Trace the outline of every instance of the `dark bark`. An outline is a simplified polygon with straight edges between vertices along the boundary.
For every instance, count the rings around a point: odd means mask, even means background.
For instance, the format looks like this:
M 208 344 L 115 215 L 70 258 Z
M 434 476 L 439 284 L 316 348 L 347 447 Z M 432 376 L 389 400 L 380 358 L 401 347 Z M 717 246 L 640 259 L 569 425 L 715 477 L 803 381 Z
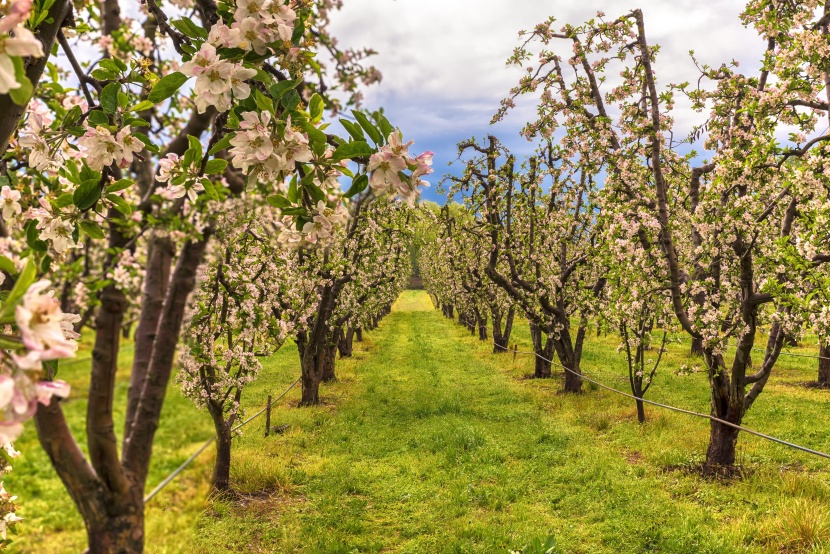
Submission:
M 225 420 L 221 411 L 215 413 L 211 409 L 211 415 L 213 419 L 217 438 L 216 441 L 216 455 L 211 483 L 213 491 L 222 492 L 230 491 L 231 442 L 232 443 L 231 423 Z
M 358 342 L 363 342 L 363 331 L 362 327 L 358 327 L 354 329 L 355 333 L 355 341 Z
M 820 357 L 818 366 L 818 384 L 825 387 L 830 387 L 830 346 L 826 345 L 821 345 L 819 352 Z
M 353 351 L 353 342 L 355 334 L 355 329 L 350 326 L 346 332 L 340 331 L 340 337 L 337 343 L 337 347 L 341 358 L 348 358 L 352 357 Z
M 534 378 L 550 378 L 552 373 L 551 370 L 551 362 L 553 354 L 553 340 L 549 337 L 543 337 L 543 333 L 538 326 L 531 324 L 530 329 L 535 354 L 535 367 Z
M 154 238 L 149 243 L 148 263 L 145 275 L 144 287 L 138 324 L 135 335 L 135 344 L 126 415 L 125 434 L 133 420 L 151 358 L 159 320 L 169 282 L 174 253 L 174 246 L 168 237 Z
M 478 330 L 478 334 L 479 340 L 484 341 L 488 339 L 487 324 L 487 317 L 484 315 L 476 307 L 475 312 L 476 323 Z
M 645 419 L 644 404 L 642 400 L 636 400 L 636 406 L 637 410 L 638 422 L 641 424 L 645 422 Z
M 197 269 L 201 262 L 211 234 L 210 229 L 205 229 L 203 239 L 188 241 L 183 247 L 169 285 L 157 329 L 152 356 L 141 391 L 141 395 L 132 424 L 125 438 L 122 457 L 124 466 L 136 474 L 136 478 L 143 488 L 149 466 L 153 441 L 163 405 L 175 355 L 187 300 L 195 285 Z
M 712 469 L 733 467 L 736 459 L 736 447 L 739 431 L 735 428 L 712 421 L 710 427 L 710 439 L 706 457 L 706 467 Z
M 57 35 L 61 27 L 65 26 L 72 19 L 72 3 L 68 0 L 57 0 L 49 9 L 49 17 L 36 28 L 35 35 L 42 43 L 44 56 L 40 58 L 27 57 L 24 61 L 25 71 L 33 86 L 37 87 L 49 59 L 52 48 L 56 41 Z M 0 113 L 4 115 L 0 119 L 0 156 L 5 153 L 12 138 L 26 109 L 26 105 L 22 106 L 14 103 L 8 94 L 0 95 Z
M 702 338 L 698 337 L 693 337 L 691 344 L 690 355 L 695 356 L 703 356 L 703 343 Z
M 336 380 L 335 366 L 337 349 L 338 349 L 337 342 L 334 338 L 329 337 L 323 347 L 320 351 L 323 358 L 321 362 L 322 368 L 322 375 L 321 380 L 324 382 L 330 382 Z
M 504 318 L 504 325 L 502 328 L 502 314 L 496 309 L 493 313 L 493 326 L 492 326 L 494 346 L 494 353 L 506 352 L 507 351 L 515 314 L 515 309 L 511 307 Z

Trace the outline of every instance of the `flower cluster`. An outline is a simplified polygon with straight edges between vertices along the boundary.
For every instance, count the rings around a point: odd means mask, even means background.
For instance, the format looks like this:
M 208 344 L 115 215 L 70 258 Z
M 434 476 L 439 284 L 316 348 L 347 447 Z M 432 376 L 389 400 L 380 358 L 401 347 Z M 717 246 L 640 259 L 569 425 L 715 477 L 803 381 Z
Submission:
M 84 148 L 85 159 L 88 166 L 92 169 L 98 171 L 113 164 L 117 165 L 122 168 L 128 167 L 133 160 L 136 153 L 140 152 L 144 147 L 143 143 L 131 134 L 131 127 L 127 126 L 118 131 L 114 136 L 108 128 L 99 125 L 88 130 L 78 141 L 79 145 Z
M 282 173 L 294 172 L 296 163 L 305 163 L 311 161 L 313 157 L 307 135 L 292 128 L 290 116 L 283 126 L 272 120 L 270 112 L 264 111 L 260 113 L 254 112 L 244 112 L 237 132 L 231 140 L 232 164 L 248 175 L 250 180 L 257 178 L 268 181 L 279 180 Z
M 196 77 L 194 88 L 195 96 L 194 100 L 199 112 L 203 113 L 211 106 L 221 112 L 227 111 L 231 107 L 231 103 L 234 98 L 240 100 L 248 98 L 251 92 L 250 87 L 245 81 L 256 75 L 257 70 L 245 67 L 240 63 L 234 63 L 226 60 L 217 55 L 216 47 L 208 42 L 205 42 L 191 60 L 183 64 L 181 68 L 182 73 L 190 77 Z
M 414 141 L 403 143 L 402 133 L 397 129 L 388 136 L 387 143 L 376 153 L 371 156 L 367 168 L 371 172 L 370 183 L 371 188 L 378 194 L 396 194 L 407 201 L 411 207 L 420 194 L 419 187 L 428 185 L 427 181 L 422 181 L 421 177 L 433 172 L 432 166 L 433 152 L 427 151 L 413 158 L 407 151 Z M 402 172 L 407 169 L 413 170 L 412 175 L 408 177 Z

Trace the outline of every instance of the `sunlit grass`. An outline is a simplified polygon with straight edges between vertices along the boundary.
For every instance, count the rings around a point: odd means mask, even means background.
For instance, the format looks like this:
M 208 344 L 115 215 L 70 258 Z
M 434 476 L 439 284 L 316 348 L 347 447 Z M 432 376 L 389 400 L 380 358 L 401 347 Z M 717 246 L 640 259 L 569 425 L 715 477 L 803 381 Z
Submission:
M 354 359 L 338 361 L 339 381 L 322 388 L 322 407 L 297 409 L 299 390 L 292 391 L 272 412 L 272 426 L 289 426 L 279 434 L 264 437 L 264 418 L 254 421 L 234 444 L 232 481 L 237 497 L 206 499 L 212 457 L 208 453 L 150 504 L 147 527 L 148 552 L 248 553 L 267 552 L 342 553 L 361 552 L 505 552 L 554 535 L 561 553 L 663 552 L 668 553 L 823 552 L 829 541 L 830 469 L 826 461 L 748 436 L 741 436 L 738 455 L 748 474 L 736 481 L 708 481 L 687 470 L 702 459 L 708 437 L 708 422 L 647 406 L 647 424 L 638 426 L 633 401 L 589 387 L 579 396 L 561 394 L 561 373 L 549 380 L 526 379 L 533 364 L 530 356 L 493 355 L 491 343 L 481 342 L 432 308 L 424 291 L 406 291 L 388 317 L 356 347 Z M 745 419 L 748 426 L 819 450 L 830 451 L 830 392 L 802 388 L 799 383 L 815 379 L 815 360 L 783 357 L 766 390 Z M 7 481 L 8 488 L 20 495 L 25 517 L 19 552 L 65 552 L 82 550 L 82 524 L 37 445 L 33 430 L 26 430 L 25 457 Z M 155 485 L 213 433 L 208 417 L 171 388 L 156 448 L 149 486 Z M 708 389 L 705 372 L 676 376 L 680 364 L 703 365 L 686 357 L 689 340 L 672 345 L 648 398 L 708 413 Z M 253 414 L 270 394 L 277 395 L 299 375 L 297 350 L 290 344 L 266 362 L 262 376 L 246 392 L 244 403 Z M 617 337 L 590 337 L 582 369 L 603 382 L 627 390 L 623 355 L 616 354 Z M 67 405 L 75 427 L 82 425 L 83 399 L 77 398 Z M 518 323 L 514 340 L 526 351 L 530 342 L 525 323 Z M 63 376 L 77 381 L 76 395 L 82 392 L 84 370 L 67 368 Z

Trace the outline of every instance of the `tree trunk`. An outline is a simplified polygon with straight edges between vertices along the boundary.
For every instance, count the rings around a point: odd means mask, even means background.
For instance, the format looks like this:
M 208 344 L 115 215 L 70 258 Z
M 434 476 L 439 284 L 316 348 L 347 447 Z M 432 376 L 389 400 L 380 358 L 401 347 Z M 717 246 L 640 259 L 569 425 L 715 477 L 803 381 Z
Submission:
M 355 333 L 355 329 L 353 327 L 349 327 L 345 333 L 341 332 L 340 338 L 337 344 L 339 352 L 341 358 L 348 358 L 352 357 L 353 351 L 353 341 Z
M 361 327 L 358 327 L 354 329 L 355 335 L 355 341 L 358 342 L 363 342 L 363 331 Z
M 709 351 L 704 351 L 708 361 L 711 396 L 711 415 L 720 419 L 737 425 L 741 423 L 744 411 L 744 400 L 742 395 L 733 394 L 731 380 L 725 368 L 721 357 Z M 734 465 L 736 447 L 739 431 L 733 427 L 714 421 L 710 421 L 710 440 L 707 450 L 705 466 L 709 469 L 728 468 Z M 741 353 L 740 347 L 736 353 L 736 359 Z
M 494 346 L 493 353 L 502 353 L 507 351 L 515 313 L 514 309 L 510 307 L 504 320 L 504 325 L 502 328 L 502 315 L 498 309 L 494 309 L 492 315 L 493 324 L 492 329 Z
M 581 391 L 583 380 L 582 382 L 581 371 L 575 359 L 568 359 L 561 362 L 566 369 L 564 372 L 564 391 L 568 393 L 580 393 Z
M 535 357 L 535 367 L 534 378 L 550 378 L 552 373 L 551 371 L 552 347 L 553 342 L 548 336 L 543 344 L 543 333 L 538 326 L 531 324 L 530 329 L 534 347 Z
M 645 419 L 644 404 L 642 400 L 635 400 L 636 404 L 638 420 L 639 423 L 642 424 L 645 422 Z
M 632 394 L 638 398 L 642 398 L 643 394 L 642 389 L 642 376 L 635 376 L 631 375 Z M 642 425 L 645 421 L 644 402 L 641 400 L 635 400 L 637 410 L 638 422 Z M 642 352 L 640 348 L 640 356 Z
M 330 337 L 318 352 L 322 359 L 319 364 L 322 366 L 322 375 L 321 380 L 324 382 L 331 382 L 336 380 L 335 366 L 337 349 L 338 347 L 336 337 L 334 338 Z
M 141 506 L 132 506 L 127 514 L 110 515 L 101 521 L 87 526 L 88 540 L 88 553 L 93 554 L 134 554 L 143 552 L 144 542 L 144 525 L 143 502 Z
M 702 339 L 698 338 L 692 338 L 690 353 L 691 356 L 698 356 L 702 357 L 704 353 L 703 348 L 703 344 Z
M 231 443 L 232 441 L 231 426 L 230 422 L 225 421 L 221 414 L 217 418 L 214 415 L 214 424 L 217 436 L 216 445 L 216 455 L 212 480 L 212 490 L 218 492 L 225 492 L 230 490 Z
M 711 469 L 722 468 L 728 468 L 734 465 L 736 457 L 736 447 L 739 431 L 729 426 L 713 421 L 710 426 L 710 440 L 706 456 L 706 466 Z
M 478 331 L 479 340 L 484 341 L 488 340 L 487 323 L 487 318 L 481 314 L 477 308 L 475 312 Z
M 319 387 L 322 376 L 322 368 L 318 366 L 319 357 L 307 353 L 303 358 L 301 367 L 302 371 L 302 376 L 301 381 L 302 387 L 301 406 L 311 406 L 319 404 Z
M 830 387 L 830 345 L 822 345 L 819 352 L 820 360 L 819 358 L 818 379 L 818 385 L 825 387 Z

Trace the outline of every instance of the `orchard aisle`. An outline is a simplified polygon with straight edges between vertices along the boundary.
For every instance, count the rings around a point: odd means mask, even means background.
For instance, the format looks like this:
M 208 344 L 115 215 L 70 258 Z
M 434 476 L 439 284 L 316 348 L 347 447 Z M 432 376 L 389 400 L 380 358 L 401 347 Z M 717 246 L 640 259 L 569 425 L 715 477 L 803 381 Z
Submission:
M 545 393 L 549 401 L 540 403 L 534 382 L 516 380 L 502 369 L 511 365 L 511 356 L 491 356 L 489 346 L 476 340 L 456 324 L 443 318 L 423 291 L 405 291 L 378 329 L 366 335 L 372 351 L 342 374 L 343 382 L 322 389 L 324 407 L 286 412 L 297 419 L 285 436 L 264 439 L 249 431 L 236 451 L 235 482 L 254 489 L 252 481 L 273 481 L 274 492 L 257 491 L 234 502 L 216 502 L 202 519 L 191 549 L 195 552 L 507 552 L 554 533 L 563 552 L 610 552 L 639 550 L 645 540 L 683 553 L 679 545 L 691 545 L 689 552 L 705 552 L 698 540 L 712 540 L 718 523 L 696 504 L 680 505 L 673 502 L 661 481 L 674 477 L 643 477 L 619 451 L 592 437 L 583 427 L 565 424 L 552 404 L 562 403 L 562 397 Z

